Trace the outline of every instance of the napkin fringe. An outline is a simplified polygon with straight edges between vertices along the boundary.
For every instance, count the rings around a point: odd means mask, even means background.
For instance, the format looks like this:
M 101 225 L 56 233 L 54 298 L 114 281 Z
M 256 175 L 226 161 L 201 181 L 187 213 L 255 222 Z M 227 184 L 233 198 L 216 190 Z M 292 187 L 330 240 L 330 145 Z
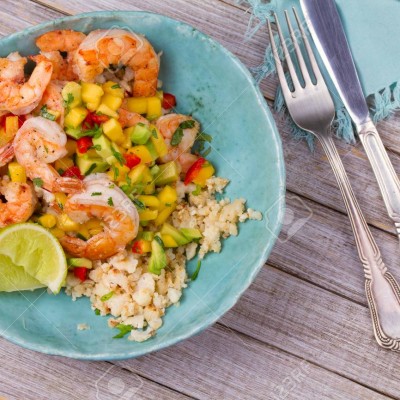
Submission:
M 389 86 L 370 96 L 372 104 L 370 108 L 373 121 L 377 122 L 388 117 L 400 107 L 400 82 L 395 82 Z M 265 25 L 271 14 L 277 7 L 277 0 L 271 0 L 266 2 L 262 0 L 236 0 L 236 4 L 249 6 L 251 13 L 245 37 L 248 40 L 261 28 Z M 279 85 L 276 92 L 274 104 L 275 112 L 282 113 L 283 119 L 288 126 L 295 139 L 305 139 L 309 145 L 310 149 L 314 149 L 314 136 L 298 127 L 287 112 L 282 92 Z M 336 114 L 333 124 L 334 134 L 348 143 L 355 143 L 356 141 L 352 121 L 344 106 L 336 110 Z M 271 46 L 268 46 L 265 52 L 263 62 L 258 66 L 251 68 L 251 71 L 258 85 L 265 78 L 276 73 L 274 58 Z M 274 40 L 278 41 L 278 35 L 274 35 Z M 287 74 L 285 78 L 289 78 Z

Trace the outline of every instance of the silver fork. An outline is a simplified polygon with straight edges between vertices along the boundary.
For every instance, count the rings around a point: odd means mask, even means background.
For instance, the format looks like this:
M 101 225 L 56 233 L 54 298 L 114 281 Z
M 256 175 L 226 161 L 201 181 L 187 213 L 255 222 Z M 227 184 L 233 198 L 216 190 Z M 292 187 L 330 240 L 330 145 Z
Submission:
M 301 128 L 314 134 L 319 140 L 328 157 L 343 197 L 354 235 L 359 257 L 364 268 L 366 295 L 372 318 L 374 332 L 377 341 L 383 347 L 400 351 L 400 287 L 394 278 L 388 271 L 381 258 L 381 254 L 362 213 L 351 186 L 347 175 L 333 141 L 330 129 L 335 113 L 333 101 L 320 71 L 314 55 L 296 11 L 293 7 L 294 13 L 316 82 L 313 83 L 301 50 L 296 38 L 288 13 L 284 11 L 291 38 L 289 41 L 293 44 L 304 85 L 301 84 L 288 49 L 276 14 L 274 15 L 283 52 L 293 84 L 294 90 L 290 90 L 273 36 L 270 22 L 268 20 L 268 28 L 277 71 L 288 110 L 296 124 Z

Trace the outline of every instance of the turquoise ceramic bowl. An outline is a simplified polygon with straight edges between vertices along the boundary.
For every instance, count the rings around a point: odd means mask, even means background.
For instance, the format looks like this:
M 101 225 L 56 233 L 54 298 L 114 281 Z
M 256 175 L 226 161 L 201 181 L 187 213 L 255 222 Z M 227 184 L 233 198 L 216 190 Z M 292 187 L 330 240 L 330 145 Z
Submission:
M 0 294 L 0 334 L 18 345 L 45 353 L 89 360 L 122 359 L 139 356 L 169 346 L 200 332 L 215 322 L 236 303 L 239 297 L 251 283 L 267 258 L 279 232 L 284 208 L 285 176 L 281 142 L 269 109 L 248 71 L 237 58 L 212 39 L 188 25 L 160 15 L 150 13 L 117 11 L 90 13 L 60 19 L 40 25 L 0 40 L 1 57 L 17 50 L 26 55 L 38 52 L 33 42 L 37 36 L 49 30 L 68 28 L 88 32 L 94 29 L 119 27 L 145 34 L 157 51 L 163 50 L 161 76 L 165 90 L 177 96 L 180 113 L 190 113 L 202 123 L 203 129 L 214 137 L 210 159 L 217 166 L 218 175 L 231 179 L 226 194 L 232 198 L 245 197 L 249 207 L 263 212 L 264 218 L 261 222 L 253 221 L 240 225 L 240 235 L 224 241 L 222 253 L 209 255 L 204 261 L 199 277 L 184 292 L 180 306 L 168 308 L 164 320 L 164 324 L 155 337 L 143 343 L 136 343 L 123 339 L 117 340 L 112 338 L 115 333 L 107 327 L 107 318 L 94 315 L 87 298 L 73 302 L 64 293 L 54 297 L 41 290 L 30 292 Z M 78 323 L 90 324 L 90 331 L 77 331 Z M 196 261 L 188 264 L 189 275 L 194 270 Z

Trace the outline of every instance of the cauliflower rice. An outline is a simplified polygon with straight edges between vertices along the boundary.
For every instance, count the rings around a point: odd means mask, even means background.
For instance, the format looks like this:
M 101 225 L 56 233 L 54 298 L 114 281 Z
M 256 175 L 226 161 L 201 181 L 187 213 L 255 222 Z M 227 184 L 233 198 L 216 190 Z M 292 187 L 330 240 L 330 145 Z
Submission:
M 207 189 L 198 195 L 193 195 L 191 185 L 180 188 L 179 195 L 183 199 L 185 192 L 189 194 L 189 200 L 180 203 L 172 215 L 172 224 L 177 228 L 198 228 L 202 233 L 203 237 L 200 242 L 166 250 L 167 266 L 157 275 L 147 272 L 148 256 L 131 253 L 125 250 L 104 261 L 94 261 L 94 267 L 89 274 L 89 279 L 83 282 L 76 278 L 73 273 L 68 273 L 66 291 L 74 300 L 83 296 L 89 297 L 93 308 L 101 316 L 112 315 L 108 322 L 111 328 L 118 327 L 129 333 L 129 340 L 141 342 L 151 338 L 162 325 L 166 308 L 172 305 L 178 306 L 183 291 L 189 280 L 186 270 L 186 261 L 194 257 L 197 252 L 200 260 L 209 252 L 219 253 L 221 249 L 221 240 L 238 234 L 238 222 L 243 222 L 248 219 L 261 220 L 262 216 L 260 212 L 245 208 L 245 199 L 237 199 L 232 202 L 228 199 L 216 200 L 216 194 L 222 194 L 229 180 L 218 177 L 212 177 L 207 182 Z

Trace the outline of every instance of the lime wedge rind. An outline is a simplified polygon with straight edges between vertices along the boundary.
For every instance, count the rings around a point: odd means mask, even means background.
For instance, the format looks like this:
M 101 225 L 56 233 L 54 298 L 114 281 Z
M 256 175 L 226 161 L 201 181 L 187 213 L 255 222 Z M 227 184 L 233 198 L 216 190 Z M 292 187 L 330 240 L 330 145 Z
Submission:
M 9 226 L 0 231 L 0 255 L 6 256 L 14 266 L 18 266 L 23 267 L 26 273 L 42 284 L 41 287 L 46 286 L 56 295 L 60 290 L 65 281 L 67 273 L 67 264 L 65 254 L 58 240 L 47 230 L 41 226 L 33 223 L 22 223 Z M 14 284 L 17 288 L 17 280 Z M 16 288 L 16 290 L 25 290 Z M 25 275 L 23 278 L 28 279 Z

